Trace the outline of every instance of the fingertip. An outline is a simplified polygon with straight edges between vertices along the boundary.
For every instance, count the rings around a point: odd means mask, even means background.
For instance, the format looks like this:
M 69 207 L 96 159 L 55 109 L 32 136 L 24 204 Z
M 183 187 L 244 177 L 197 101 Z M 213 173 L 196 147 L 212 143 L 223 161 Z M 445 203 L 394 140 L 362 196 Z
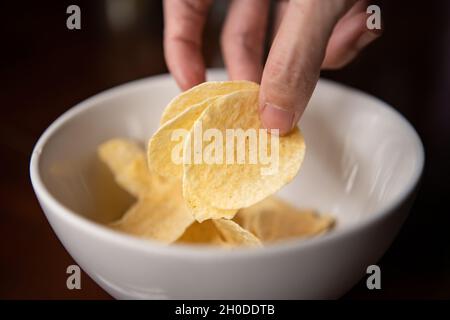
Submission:
M 366 47 L 371 43 L 380 37 L 382 33 L 382 32 L 381 28 L 380 30 L 374 29 L 376 30 L 367 30 L 366 32 L 362 33 L 355 44 L 356 50 L 360 51 Z
M 205 70 L 193 70 L 191 69 L 190 71 L 182 72 L 177 75 L 180 75 L 176 79 L 177 83 L 182 90 L 184 91 L 189 89 L 197 85 L 206 81 Z
M 174 42 L 169 43 L 165 48 L 165 53 L 167 65 L 170 72 L 172 74 L 178 85 L 183 91 L 188 89 L 206 80 L 205 72 L 206 72 L 203 60 L 201 55 L 197 50 L 182 42 Z
M 271 103 L 265 103 L 260 109 L 260 117 L 263 128 L 271 130 L 278 129 L 278 134 L 282 136 L 288 134 L 293 128 L 295 126 L 297 117 L 296 112 L 283 108 Z

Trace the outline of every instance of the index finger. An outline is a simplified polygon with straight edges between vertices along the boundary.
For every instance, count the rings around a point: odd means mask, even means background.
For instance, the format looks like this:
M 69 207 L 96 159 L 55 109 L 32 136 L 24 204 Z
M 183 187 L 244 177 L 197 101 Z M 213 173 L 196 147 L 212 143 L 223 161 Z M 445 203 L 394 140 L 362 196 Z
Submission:
M 324 57 L 327 44 L 332 31 L 339 18 L 344 14 L 352 0 L 317 1 L 313 0 L 293 0 L 288 3 L 287 9 L 272 45 L 262 76 L 260 95 L 260 115 L 263 126 L 268 129 L 279 129 L 279 134 L 284 135 L 291 131 L 301 116 L 311 96 L 319 77 L 320 69 Z
M 164 36 L 164 52 L 169 71 L 171 72 L 181 89 L 185 90 L 195 85 L 205 81 L 205 67 L 201 51 L 201 44 L 202 34 L 208 10 L 211 4 L 211 0 L 164 0 L 164 19 L 165 23 Z

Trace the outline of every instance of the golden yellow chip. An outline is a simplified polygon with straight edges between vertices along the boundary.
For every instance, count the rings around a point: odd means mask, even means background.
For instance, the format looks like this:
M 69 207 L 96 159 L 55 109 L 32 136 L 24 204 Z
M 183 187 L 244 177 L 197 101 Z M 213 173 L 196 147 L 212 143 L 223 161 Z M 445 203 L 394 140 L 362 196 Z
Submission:
M 183 202 L 177 201 L 170 197 L 163 198 L 145 198 L 139 199 L 137 203 L 130 208 L 121 219 L 109 225 L 116 230 L 134 235 L 139 237 L 151 239 L 167 243 L 172 243 L 178 239 L 192 223 L 194 219 L 185 206 Z
M 334 220 L 331 216 L 323 215 L 319 215 L 315 210 L 305 210 L 298 209 L 275 197 L 269 197 L 264 200 L 248 208 L 242 209 L 239 211 L 234 220 L 245 229 L 251 232 L 256 236 L 264 243 L 293 238 L 305 238 L 314 236 L 328 231 L 334 225 Z
M 260 247 L 263 243 L 296 237 L 309 237 L 328 231 L 335 221 L 329 216 L 319 216 L 313 211 L 299 210 L 278 199 L 269 196 L 291 181 L 297 173 L 303 160 L 305 149 L 303 137 L 297 127 L 289 135 L 282 137 L 269 134 L 261 126 L 258 113 L 258 84 L 246 81 L 203 83 L 175 97 L 168 105 L 161 118 L 162 125 L 148 143 L 147 157 L 138 144 L 125 139 L 113 139 L 101 145 L 98 151 L 99 156 L 109 167 L 119 185 L 137 198 L 136 203 L 118 220 L 109 225 L 116 230 L 137 236 L 167 243 L 209 244 L 225 248 L 244 246 L 249 247 Z
M 222 209 L 216 208 L 204 203 L 197 198 L 193 194 L 189 199 L 185 199 L 186 203 L 192 214 L 198 222 L 202 222 L 209 219 L 232 219 L 238 211 L 237 209 Z
M 194 123 L 200 116 L 205 109 L 210 106 L 213 101 L 218 98 L 215 97 L 206 99 L 197 104 L 191 106 L 161 126 L 149 141 L 147 153 L 148 157 L 148 165 L 150 169 L 164 176 L 181 178 L 183 174 L 183 151 L 184 141 Z
M 168 104 L 163 113 L 160 123 L 163 124 L 192 106 L 201 102 L 206 99 L 231 93 L 240 90 L 257 89 L 258 85 L 256 83 L 248 81 L 219 81 L 215 82 L 211 81 L 212 82 L 205 82 L 194 87 L 178 95 Z
M 159 173 L 167 177 L 182 179 L 183 173 L 183 155 L 184 141 L 189 132 L 192 128 L 193 124 L 200 116 L 217 98 L 210 98 L 183 111 L 183 112 L 160 127 L 158 131 L 153 135 L 149 142 L 148 149 L 148 165 L 151 170 Z M 197 220 L 201 222 L 209 218 L 215 216 L 230 219 L 234 216 L 237 210 L 233 209 L 232 210 L 220 209 L 205 205 L 197 206 L 193 197 L 190 201 L 190 207 Z M 179 140 L 173 140 L 172 135 L 175 130 L 181 130 L 177 136 Z M 174 161 L 174 157 L 179 157 L 179 162 Z
M 98 153 L 101 159 L 106 163 L 113 173 L 118 184 L 137 198 L 137 202 L 125 213 L 121 219 L 109 225 L 115 229 L 141 237 L 149 238 L 168 243 L 172 242 L 179 238 L 194 220 L 182 197 L 181 182 L 161 177 L 154 173 L 151 173 L 148 169 L 144 151 L 134 142 L 124 139 L 112 139 L 102 144 L 99 148 Z
M 262 246 L 261 241 L 251 233 L 244 229 L 235 222 L 231 220 L 218 219 L 220 220 L 208 220 L 201 223 L 199 222 L 194 222 L 177 241 L 177 243 L 213 245 L 219 246 L 223 248 L 248 247 L 258 247 Z
M 123 188 L 131 194 L 137 197 L 141 194 L 146 193 L 148 188 L 151 184 L 150 177 L 147 173 L 145 158 L 145 154 L 138 144 L 132 141 L 123 139 L 112 139 L 102 144 L 98 149 L 98 153 L 100 158 L 109 168 L 112 172 L 117 183 Z
M 114 174 L 121 173 L 131 162 L 140 157 L 145 156 L 145 154 L 140 146 L 135 142 L 127 139 L 115 138 L 107 141 L 100 145 L 98 149 L 98 154 L 101 160 L 105 162 Z
M 228 246 L 225 241 L 222 237 L 221 234 L 212 220 L 208 220 L 201 223 L 195 222 L 188 227 L 185 232 L 175 243 L 195 244 L 199 244 L 216 245 L 226 247 Z
M 212 220 L 221 234 L 224 239 L 225 239 L 226 243 L 233 247 L 241 246 L 250 247 L 261 247 L 262 245 L 260 240 L 254 235 L 250 232 L 241 227 L 240 225 L 235 222 L 231 220 L 221 219 L 215 219 L 217 220 Z
M 258 112 L 258 92 L 254 90 L 243 90 L 218 98 L 206 109 L 195 123 L 186 140 L 184 149 L 191 148 L 195 151 L 185 153 L 192 157 L 184 159 L 183 194 L 190 207 L 211 207 L 228 210 L 248 207 L 260 201 L 278 190 L 293 179 L 297 173 L 303 160 L 305 148 L 304 141 L 297 127 L 289 135 L 282 137 L 272 134 L 267 134 L 267 130 L 262 130 Z M 201 146 L 200 152 L 194 148 L 200 144 L 199 139 L 210 140 Z M 216 139 L 205 139 L 203 134 L 208 132 Z M 222 216 L 212 215 L 203 218 L 218 219 Z M 217 150 L 222 149 L 222 156 Z M 201 161 L 195 159 L 196 154 Z

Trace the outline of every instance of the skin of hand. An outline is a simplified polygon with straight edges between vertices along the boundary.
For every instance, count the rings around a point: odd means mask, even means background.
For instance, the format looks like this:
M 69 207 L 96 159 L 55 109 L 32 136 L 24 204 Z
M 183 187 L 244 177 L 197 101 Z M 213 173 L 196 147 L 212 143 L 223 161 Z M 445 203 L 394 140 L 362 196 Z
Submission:
M 225 63 L 231 80 L 249 80 L 261 83 L 259 102 L 260 106 L 260 118 L 265 128 L 278 130 L 281 135 L 287 134 L 298 122 L 313 92 L 319 77 L 321 69 L 337 69 L 347 64 L 365 47 L 380 36 L 380 31 L 369 30 L 366 26 L 366 9 L 368 5 L 367 0 L 301 0 L 279 1 L 275 4 L 274 39 L 266 62 L 263 67 L 264 48 L 270 4 L 270 0 L 230 0 L 229 7 L 221 38 L 221 45 Z M 205 81 L 205 66 L 201 51 L 203 29 L 212 0 L 164 0 L 164 51 L 168 67 L 180 87 L 184 90 Z

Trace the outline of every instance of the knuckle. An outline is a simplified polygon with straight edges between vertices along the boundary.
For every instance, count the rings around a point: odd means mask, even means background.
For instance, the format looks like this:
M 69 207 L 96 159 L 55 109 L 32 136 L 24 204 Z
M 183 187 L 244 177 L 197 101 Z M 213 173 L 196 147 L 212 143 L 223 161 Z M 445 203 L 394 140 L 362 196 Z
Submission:
M 189 11 L 197 15 L 203 16 L 207 13 L 209 5 L 211 4 L 212 0 L 175 0 L 177 1 L 181 4 L 185 6 Z
M 236 32 L 224 31 L 221 38 L 221 44 L 224 48 L 229 46 L 233 48 L 243 49 L 244 51 L 254 53 L 258 51 L 260 45 L 258 37 L 254 37 L 249 31 L 244 31 Z

